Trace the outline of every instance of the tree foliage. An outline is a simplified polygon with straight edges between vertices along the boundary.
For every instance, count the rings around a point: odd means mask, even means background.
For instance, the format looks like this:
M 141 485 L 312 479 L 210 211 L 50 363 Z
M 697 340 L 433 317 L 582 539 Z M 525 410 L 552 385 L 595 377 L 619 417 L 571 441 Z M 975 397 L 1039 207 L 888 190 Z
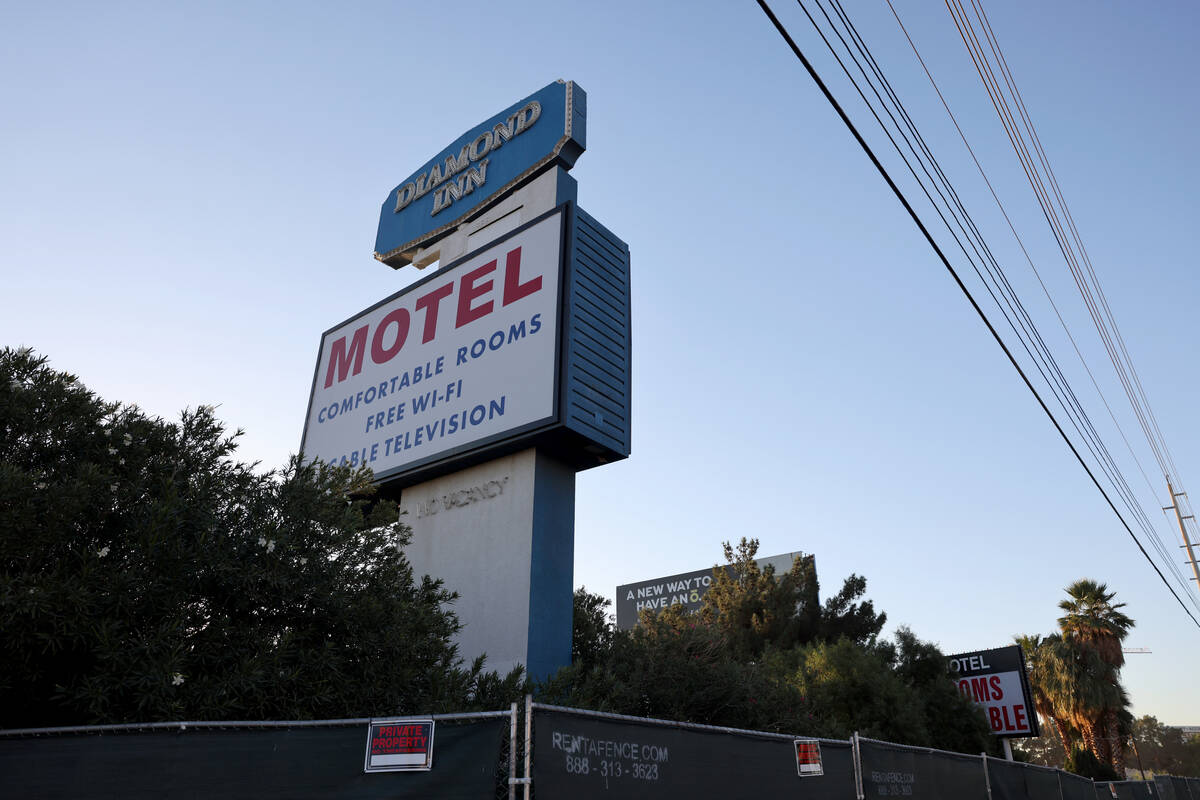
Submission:
M 575 591 L 573 601 L 573 614 L 572 663 L 595 663 L 613 646 L 613 628 L 607 617 L 607 609 L 612 603 L 604 597 L 587 592 L 586 587 L 581 587 Z
M 801 555 L 795 559 L 791 568 L 782 575 L 776 575 L 774 566 L 759 567 L 755 559 L 758 546 L 757 540 L 742 538 L 736 547 L 726 542 L 723 546 L 728 569 L 714 568 L 712 585 L 706 594 L 700 616 L 704 623 L 720 630 L 735 658 L 749 659 L 761 654 L 768 647 L 783 651 L 815 640 L 831 642 L 845 638 L 864 646 L 873 644 L 886 622 L 886 613 L 876 613 L 872 601 L 862 599 L 866 589 L 866 579 L 856 575 L 849 576 L 838 593 L 822 606 L 819 601 L 819 584 L 813 555 Z
M 644 618 L 643 623 L 631 631 L 612 631 L 611 647 L 591 662 L 578 662 L 560 671 L 539 687 L 539 698 L 551 702 L 614 712 L 724 725 L 777 730 L 787 720 L 805 716 L 802 699 L 775 686 L 761 667 L 732 658 L 720 636 L 676 605 Z
M 843 738 L 854 732 L 906 743 L 977 752 L 993 745 L 982 712 L 956 692 L 943 654 L 902 627 L 893 641 L 878 640 L 885 618 L 865 599 L 866 580 L 852 575 L 837 594 L 821 606 L 814 558 L 802 555 L 783 576 L 756 564 L 757 541 L 744 539 L 736 546 L 724 545 L 729 569 L 714 569 L 714 581 L 699 612 L 691 615 L 681 605 L 642 613 L 639 625 L 630 631 L 615 631 L 609 618 L 596 625 L 608 601 L 583 591 L 576 592 L 576 661 L 538 688 L 541 698 L 550 702 L 622 713 L 754 729 Z
M 402 550 L 410 533 L 398 522 L 395 504 L 374 501 L 369 471 L 292 461 L 279 471 L 261 473 L 234 458 L 239 433 L 227 434 L 209 406 L 186 411 L 175 424 L 146 416 L 135 407 L 103 402 L 70 375 L 54 370 L 29 350 L 0 350 L 0 625 L 6 644 L 0 651 L 0 727 L 190 719 L 283 719 L 357 716 L 505 704 L 520 691 L 521 676 L 484 673 L 481 662 L 464 668 L 451 641 L 459 623 L 447 606 L 455 598 L 436 581 L 415 578 Z
M 1075 747 L 1068 754 L 1063 768 L 1068 772 L 1095 780 L 1123 780 L 1125 776 L 1118 774 L 1111 764 L 1100 761 L 1092 750 L 1083 747 Z
M 1119 610 L 1127 604 L 1113 602 L 1116 592 L 1109 592 L 1106 584 L 1087 579 L 1079 579 L 1066 588 L 1068 597 L 1060 602 L 1059 607 L 1066 613 L 1057 620 L 1063 636 L 1095 652 L 1107 663 L 1119 669 L 1124 663 L 1122 645 L 1135 621 Z
M 731 569 L 713 569 L 713 582 L 705 596 L 700 618 L 704 623 L 720 632 L 732 656 L 739 659 L 749 659 L 759 656 L 766 647 L 787 648 L 816 637 L 820 614 L 815 563 L 812 555 L 795 558 L 791 570 L 778 577 L 772 565 L 760 568 L 755 559 L 757 542 L 743 538 L 736 548 L 728 543 L 723 544 L 725 559 Z
M 1128 708 L 1129 700 L 1120 679 L 1120 668 L 1124 662 L 1121 645 L 1134 623 L 1121 609 L 1124 603 L 1114 603 L 1115 595 L 1102 583 L 1083 578 L 1067 587 L 1067 597 L 1058 606 L 1066 613 L 1058 620 L 1059 632 L 1044 636 L 1018 636 L 1017 641 L 1024 649 L 1037 712 L 1054 725 L 1069 762 L 1091 771 L 1092 760 L 1115 775 L 1124 775 L 1126 751 L 1133 720 Z M 1091 756 L 1078 756 L 1076 749 L 1085 750 Z
M 1134 720 L 1131 730 L 1131 741 L 1136 751 L 1136 766 L 1150 773 L 1190 776 L 1200 775 L 1200 737 L 1184 734 L 1180 728 L 1166 725 L 1158 721 L 1155 717 L 1147 715 Z
M 1043 724 L 1039 737 L 1016 739 L 1011 741 L 1015 759 L 1044 766 L 1061 767 L 1065 764 L 1067 754 L 1063 746 L 1062 740 L 1056 728 L 1052 725 Z

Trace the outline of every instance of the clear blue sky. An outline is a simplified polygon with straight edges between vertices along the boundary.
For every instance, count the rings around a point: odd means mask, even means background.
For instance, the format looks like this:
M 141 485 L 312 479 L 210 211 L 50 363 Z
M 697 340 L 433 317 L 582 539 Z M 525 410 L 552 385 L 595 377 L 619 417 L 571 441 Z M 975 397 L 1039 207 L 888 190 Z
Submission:
M 212 403 L 229 426 L 245 428 L 241 457 L 278 467 L 298 446 L 320 332 L 411 281 L 371 259 L 378 209 L 389 189 L 463 131 L 556 78 L 574 79 L 589 93 L 588 149 L 576 166 L 581 205 L 631 244 L 634 270 L 634 456 L 578 477 L 575 584 L 610 595 L 617 584 L 700 568 L 719 560 L 722 540 L 758 536 L 762 553 L 813 552 L 827 593 L 852 571 L 865 575 L 876 606 L 950 652 L 1004 645 L 1016 634 L 1051 631 L 1064 585 L 1083 575 L 1110 583 L 1138 624 L 1127 645 L 1154 650 L 1130 657 L 1124 676 L 1137 712 L 1177 724 L 1200 724 L 1200 685 L 1189 676 L 1200 657 L 1200 633 L 1159 582 L 895 201 L 754 3 L 527 3 L 190 4 L 9 3 L 0 14 L 0 239 L 3 243 L 0 344 L 33 346 L 101 394 L 170 418 L 185 406 Z M 1197 208 L 1195 8 L 1185 4 L 1012 3 L 989 3 L 993 23 L 1062 184 L 1185 483 L 1200 479 L 1200 440 L 1195 422 L 1198 275 L 1193 266 Z M 1013 216 L 1153 482 L 1153 496 L 1111 424 L 882 1 L 847 4 L 1003 262 L 1156 525 L 1166 492 L 1078 297 L 944 7 L 934 3 L 896 2 Z M 793 5 L 778 8 L 825 74 L 834 74 Z M 1174 556 L 1178 542 L 1172 527 L 1157 525 Z

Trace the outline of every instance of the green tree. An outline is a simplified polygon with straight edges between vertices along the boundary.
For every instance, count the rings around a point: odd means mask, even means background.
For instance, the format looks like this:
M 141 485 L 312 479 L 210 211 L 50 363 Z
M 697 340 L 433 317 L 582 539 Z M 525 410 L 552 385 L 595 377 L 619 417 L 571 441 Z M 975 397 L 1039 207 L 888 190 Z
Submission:
M 836 641 L 844 638 L 864 646 L 875 642 L 887 619 L 886 613 L 876 613 L 872 601 L 863 598 L 866 590 L 866 581 L 864 577 L 853 574 L 846 578 L 839 592 L 827 599 L 821 608 L 818 630 L 819 638 L 825 641 Z
M 1072 756 L 1079 743 L 1102 765 L 1106 765 L 1119 775 L 1124 773 L 1125 750 L 1133 720 L 1128 711 L 1129 701 L 1120 680 L 1119 670 L 1124 661 L 1121 645 L 1134 621 L 1120 611 L 1124 604 L 1114 603 L 1115 595 L 1105 584 L 1085 579 L 1070 585 L 1060 607 L 1065 613 L 1059 620 L 1059 632 L 1050 635 L 1017 637 L 1025 652 L 1037 713 L 1052 722 L 1068 756 L 1090 769 L 1090 760 Z
M 1119 610 L 1127 604 L 1113 602 L 1116 592 L 1109 592 L 1106 584 L 1087 579 L 1079 579 L 1066 588 L 1068 598 L 1060 601 L 1059 607 L 1066 613 L 1057 621 L 1063 636 L 1096 651 L 1104 661 L 1118 669 L 1124 665 L 1122 645 L 1134 623 L 1132 619 Z
M 1068 754 L 1064 767 L 1066 771 L 1088 778 L 1096 780 L 1123 780 L 1124 776 L 1116 772 L 1111 765 L 1101 762 L 1089 748 L 1077 747 Z
M 894 650 L 895 655 L 889 658 L 889 665 L 903 683 L 913 693 L 913 703 L 917 704 L 929 733 L 929 745 L 966 752 L 990 751 L 998 753 L 998 745 L 980 707 L 961 695 L 950 675 L 946 656 L 933 643 L 922 641 L 907 627 L 899 627 L 894 636 L 895 644 L 884 642 L 879 646 L 886 652 Z
M 736 548 L 726 542 L 723 546 L 728 569 L 716 566 L 713 571 L 713 582 L 705 596 L 699 614 L 704 624 L 718 628 L 735 658 L 749 659 L 759 655 L 768 644 L 784 648 L 815 638 L 819 616 L 818 585 L 813 556 L 800 556 L 795 559 L 790 570 L 779 576 L 771 564 L 762 569 L 755 561 L 759 542 L 742 538 Z
M 585 587 L 581 587 L 574 593 L 573 608 L 572 663 L 593 665 L 602 660 L 613 645 L 614 627 L 607 610 L 611 605 L 611 601 L 600 595 L 589 593 Z
M 838 593 L 822 606 L 819 601 L 819 583 L 813 555 L 799 555 L 787 572 L 777 576 L 772 564 L 760 568 L 756 561 L 758 540 L 743 537 L 736 547 L 726 542 L 723 546 L 727 567 L 714 567 L 712 585 L 704 598 L 700 616 L 706 624 L 720 629 L 736 658 L 748 659 L 758 656 L 768 647 L 784 650 L 816 640 L 832 642 L 845 638 L 865 646 L 873 643 L 886 622 L 886 614 L 876 614 L 871 600 L 861 600 L 866 590 L 866 580 L 856 575 L 849 576 Z
M 1103 701 L 1102 687 L 1097 680 L 1107 669 L 1095 654 L 1084 651 L 1075 643 L 1056 633 L 1043 637 L 1038 635 L 1017 637 L 1025 652 L 1028 675 L 1034 699 L 1035 710 L 1044 718 L 1052 722 L 1064 747 L 1064 754 L 1071 751 L 1081 739 L 1090 751 L 1092 730 L 1091 722 Z
M 1200 775 L 1200 739 L 1195 736 L 1185 736 L 1179 728 L 1165 725 L 1152 716 L 1144 716 L 1135 720 L 1131 728 L 1131 740 L 1140 759 L 1141 766 L 1145 771 L 1162 774 L 1193 776 Z
M 1049 720 L 1054 730 L 1054 738 L 1062 752 L 1056 763 L 1061 765 L 1073 740 L 1073 730 L 1052 699 L 1058 696 L 1056 682 L 1062 670 L 1053 646 L 1040 635 L 1017 636 L 1015 642 L 1021 646 L 1024 653 L 1029 682 L 1036 712 L 1045 720 Z
M 679 605 L 643 616 L 641 623 L 631 631 L 612 631 L 611 646 L 594 661 L 578 662 L 561 670 L 537 688 L 539 699 L 547 702 L 612 712 L 729 726 L 805 733 L 816 732 L 802 697 L 795 690 L 772 679 L 761 666 L 734 659 L 720 632 L 702 622 Z M 587 600 L 587 593 L 577 592 L 576 603 Z
M 484 673 L 481 661 L 464 668 L 451 641 L 459 623 L 447 606 L 455 598 L 436 581 L 415 578 L 402 550 L 410 533 L 398 523 L 395 505 L 373 499 L 370 472 L 292 461 L 279 471 L 261 473 L 234 458 L 238 434 L 227 434 L 208 406 L 184 412 L 176 424 L 148 417 L 136 408 L 102 401 L 70 375 L 50 369 L 43 357 L 11 348 L 0 351 L 0 625 L 6 644 L 0 651 L 0 727 L 193 719 L 295 719 L 426 711 L 503 703 L 520 692 L 521 676 Z
M 928 745 L 931 741 L 930 731 L 922 714 L 922 706 L 897 674 L 889 669 L 885 655 L 875 649 L 862 647 L 844 639 L 833 643 L 815 642 L 804 648 L 798 669 L 792 679 L 799 690 L 812 701 L 824 729 L 842 737 L 856 731 L 865 736 L 916 745 Z
M 1122 644 L 1134 624 L 1133 620 L 1120 610 L 1126 604 L 1114 602 L 1116 592 L 1109 592 L 1106 584 L 1083 578 L 1067 587 L 1068 598 L 1058 604 L 1065 613 L 1058 621 L 1063 638 L 1096 655 L 1104 666 L 1084 673 L 1094 682 L 1088 689 L 1097 699 L 1089 722 L 1091 730 L 1085 734 L 1093 752 L 1102 763 L 1111 764 L 1118 774 L 1124 775 L 1125 745 L 1131 718 L 1127 710 L 1129 704 L 1120 680 L 1119 671 L 1124 663 Z
M 1013 740 L 1014 757 L 1020 754 L 1019 760 L 1044 766 L 1061 767 L 1065 764 L 1067 754 L 1057 729 L 1054 725 L 1042 725 L 1040 737 Z
M 790 680 L 812 704 L 815 716 L 827 734 L 841 739 L 855 731 L 865 736 L 914 745 L 976 753 L 985 750 L 996 752 L 996 744 L 980 708 L 960 694 L 952 681 L 945 655 L 934 645 L 921 640 L 903 626 L 896 633 L 894 642 L 885 640 L 867 647 L 844 638 L 832 642 L 817 640 L 797 651 L 797 667 Z
M 852 575 L 833 605 L 818 606 L 816 571 L 811 556 L 799 558 L 782 577 L 753 563 L 758 542 L 746 539 L 736 548 L 724 545 L 732 576 L 719 567 L 701 613 L 688 613 L 681 605 L 642 614 L 639 625 L 629 631 L 616 631 L 603 611 L 608 602 L 581 589 L 575 595 L 575 662 L 538 687 L 539 697 L 547 702 L 622 713 L 763 730 L 844 738 L 854 731 L 908 743 L 977 752 L 992 745 L 983 712 L 957 694 L 945 658 L 936 648 L 901 628 L 894 643 L 876 641 L 883 619 L 862 596 L 866 582 Z M 852 631 L 854 635 L 830 635 L 832 631 Z

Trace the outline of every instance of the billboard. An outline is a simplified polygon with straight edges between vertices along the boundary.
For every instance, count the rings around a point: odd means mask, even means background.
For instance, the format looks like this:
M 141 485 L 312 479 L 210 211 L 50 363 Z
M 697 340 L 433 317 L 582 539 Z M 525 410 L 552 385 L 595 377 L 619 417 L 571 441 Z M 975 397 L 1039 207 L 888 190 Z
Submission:
M 692 612 L 702 607 L 704 596 L 712 585 L 714 570 L 721 567 L 711 567 L 690 572 L 618 586 L 616 590 L 616 611 L 617 627 L 625 631 L 635 626 L 642 609 L 659 610 L 675 605 L 682 605 Z M 802 555 L 799 551 L 755 560 L 760 569 L 769 565 L 773 566 L 777 575 L 790 570 L 795 558 Z
M 369 465 L 380 481 L 555 421 L 557 414 L 558 361 L 565 210 L 559 209 L 446 267 L 323 333 L 300 447 L 306 457 L 349 466 Z
M 1032 702 L 1032 694 L 1028 684 L 1023 651 L 1019 645 L 965 653 L 949 656 L 950 669 L 959 692 L 965 697 L 983 707 L 993 734 L 1003 738 L 1037 737 L 1039 733 L 1037 715 Z

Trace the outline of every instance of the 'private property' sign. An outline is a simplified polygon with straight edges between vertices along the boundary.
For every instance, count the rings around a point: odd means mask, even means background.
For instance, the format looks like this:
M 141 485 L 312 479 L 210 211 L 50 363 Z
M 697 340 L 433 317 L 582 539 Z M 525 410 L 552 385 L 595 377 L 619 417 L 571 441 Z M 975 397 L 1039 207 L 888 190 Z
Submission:
M 430 719 L 397 718 L 372 720 L 369 725 L 364 772 L 401 771 L 428 771 L 432 767 L 434 732 L 434 721 Z

